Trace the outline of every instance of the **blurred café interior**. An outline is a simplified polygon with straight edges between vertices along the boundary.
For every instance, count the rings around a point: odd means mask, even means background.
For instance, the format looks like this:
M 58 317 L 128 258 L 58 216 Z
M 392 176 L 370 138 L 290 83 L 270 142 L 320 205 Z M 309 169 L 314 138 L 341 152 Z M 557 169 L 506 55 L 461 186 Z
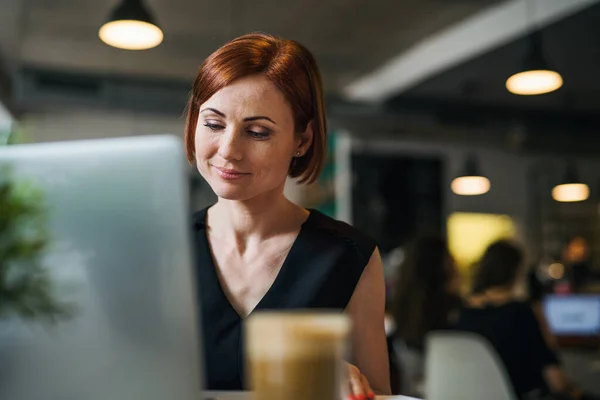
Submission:
M 309 187 L 286 183 L 286 195 L 297 203 L 349 223 L 376 238 L 383 258 L 390 309 L 387 329 L 394 332 L 392 305 L 398 272 L 406 257 L 406 246 L 423 233 L 444 236 L 461 278 L 461 294 L 470 293 L 474 268 L 488 246 L 499 239 L 511 239 L 524 247 L 527 275 L 521 288 L 524 296 L 535 297 L 540 303 L 567 375 L 582 389 L 600 394 L 600 151 L 600 45 L 600 0 L 378 0 L 310 1 L 264 0 L 251 1 L 144 0 L 160 30 L 149 32 L 148 43 L 119 41 L 119 37 L 99 30 L 116 1 L 80 0 L 2 0 L 0 7 L 0 145 L 162 134 L 184 135 L 185 107 L 199 63 L 227 40 L 248 32 L 261 31 L 300 41 L 314 53 L 323 76 L 329 131 L 329 154 L 322 176 Z M 214 203 L 215 196 L 196 170 L 190 167 L 191 206 L 194 211 Z M 392 380 L 396 392 L 403 393 L 402 379 Z M 403 369 L 400 360 L 391 369 Z

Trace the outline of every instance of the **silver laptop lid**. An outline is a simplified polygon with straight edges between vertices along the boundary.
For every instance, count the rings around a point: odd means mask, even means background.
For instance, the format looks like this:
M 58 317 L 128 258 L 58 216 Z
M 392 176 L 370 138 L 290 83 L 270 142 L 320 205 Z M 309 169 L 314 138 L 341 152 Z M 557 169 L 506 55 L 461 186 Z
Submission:
M 48 228 L 51 238 L 51 246 L 43 259 L 44 265 L 48 267 L 63 299 L 78 307 L 74 317 L 55 326 L 25 323 L 18 319 L 0 319 L 0 399 L 21 400 L 166 400 L 198 400 L 201 384 L 197 299 L 191 262 L 187 181 L 182 142 L 174 136 L 152 136 L 1 147 L 0 164 L 10 164 L 17 179 L 28 179 L 42 189 L 49 212 Z

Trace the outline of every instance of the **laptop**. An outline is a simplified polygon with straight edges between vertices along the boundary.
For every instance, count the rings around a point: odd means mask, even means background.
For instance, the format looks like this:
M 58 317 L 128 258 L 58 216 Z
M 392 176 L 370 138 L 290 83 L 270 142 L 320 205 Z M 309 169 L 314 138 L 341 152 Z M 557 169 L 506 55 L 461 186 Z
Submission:
M 583 337 L 590 336 L 596 336 L 600 335 L 600 295 L 596 295 L 577 294 L 575 295 L 550 295 L 544 298 L 543 303 L 544 312 L 550 329 L 553 334 L 559 336 Z
M 173 135 L 61 142 L 0 147 L 0 164 L 11 166 L 14 180 L 31 184 L 41 191 L 48 210 L 47 228 L 50 235 L 50 244 L 41 261 L 50 272 L 60 299 L 76 307 L 72 318 L 50 325 L 26 322 L 18 318 L 0 318 L 0 399 L 21 400 L 166 400 L 198 400 L 203 383 L 196 289 L 191 260 L 187 175 L 182 141 Z

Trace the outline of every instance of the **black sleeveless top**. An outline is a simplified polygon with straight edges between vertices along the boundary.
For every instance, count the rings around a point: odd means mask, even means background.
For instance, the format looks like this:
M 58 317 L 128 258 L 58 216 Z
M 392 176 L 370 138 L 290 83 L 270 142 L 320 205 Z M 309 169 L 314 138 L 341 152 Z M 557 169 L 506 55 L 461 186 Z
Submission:
M 376 246 L 371 238 L 347 224 L 333 219 L 315 210 L 311 210 L 310 215 L 302 227 L 271 287 L 257 305 L 255 310 L 276 309 L 304 309 L 317 308 L 344 311 L 362 274 Z M 244 390 L 243 320 L 230 304 L 219 282 L 205 229 L 206 208 L 193 215 L 194 244 L 196 256 L 196 268 L 202 327 L 202 335 L 207 389 L 225 391 Z

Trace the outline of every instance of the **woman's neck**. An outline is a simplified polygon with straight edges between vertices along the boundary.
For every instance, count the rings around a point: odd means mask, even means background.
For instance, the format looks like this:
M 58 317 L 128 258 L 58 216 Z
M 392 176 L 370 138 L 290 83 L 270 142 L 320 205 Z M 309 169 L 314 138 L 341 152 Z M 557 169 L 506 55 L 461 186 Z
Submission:
M 515 299 L 514 291 L 512 286 L 509 287 L 496 287 L 490 288 L 481 293 L 471 296 L 470 301 L 471 306 L 480 307 L 487 305 L 499 305 L 507 303 Z
M 512 285 L 507 287 L 499 287 L 491 288 L 485 291 L 484 294 L 488 302 L 494 304 L 503 304 L 514 300 L 514 291 Z
M 283 194 L 265 195 L 245 201 L 240 201 L 221 199 L 214 206 L 210 208 L 208 217 L 210 230 L 218 236 L 232 240 L 239 244 L 253 240 L 264 240 L 278 234 L 295 230 L 308 218 L 308 211 L 289 201 Z M 211 224 L 210 220 L 219 222 Z

